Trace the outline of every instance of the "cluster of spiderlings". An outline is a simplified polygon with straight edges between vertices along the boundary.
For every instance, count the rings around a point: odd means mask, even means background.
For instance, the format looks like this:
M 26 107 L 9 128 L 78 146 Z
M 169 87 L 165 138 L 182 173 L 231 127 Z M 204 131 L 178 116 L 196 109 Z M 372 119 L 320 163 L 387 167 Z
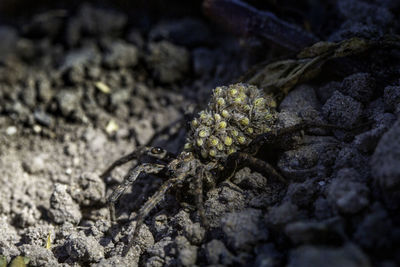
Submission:
M 276 103 L 271 97 L 265 96 L 261 90 L 254 86 L 246 84 L 239 83 L 228 86 L 223 86 L 215 88 L 207 108 L 199 113 L 199 116 L 192 120 L 189 136 L 185 145 L 185 150 L 193 151 L 201 156 L 203 159 L 212 161 L 225 160 L 229 154 L 239 151 L 246 146 L 259 134 L 270 131 L 276 118 Z

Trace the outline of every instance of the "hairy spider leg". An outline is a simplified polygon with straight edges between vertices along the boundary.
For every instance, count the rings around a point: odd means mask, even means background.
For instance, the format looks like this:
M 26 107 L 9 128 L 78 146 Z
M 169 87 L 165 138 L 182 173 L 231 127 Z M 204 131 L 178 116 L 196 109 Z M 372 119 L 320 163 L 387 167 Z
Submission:
M 308 130 L 312 128 L 318 128 L 332 130 L 341 130 L 350 131 L 372 124 L 369 122 L 350 128 L 331 124 L 327 124 L 311 122 L 302 122 L 302 123 L 287 127 L 279 129 L 274 129 L 268 132 L 261 134 L 254 138 L 245 151 L 246 152 L 252 155 L 255 155 L 261 147 L 267 144 L 272 144 L 279 141 L 284 137 L 297 132 L 302 131 Z
M 101 178 L 105 178 L 110 175 L 113 169 L 135 159 L 139 159 L 144 156 L 148 156 L 162 160 L 166 162 L 167 163 L 174 158 L 175 158 L 175 155 L 163 149 L 157 147 L 153 147 L 144 146 L 140 147 L 134 151 L 128 154 L 123 156 L 112 163 L 100 176 Z
M 204 179 L 206 175 L 206 171 L 204 167 L 199 167 L 198 171 L 196 171 L 197 176 L 193 177 L 195 180 L 195 199 L 196 205 L 202 225 L 206 227 L 208 225 L 203 204 L 204 201 L 203 196 L 203 179 Z
M 303 123 L 280 129 L 275 129 L 257 136 L 249 145 L 244 152 L 236 152 L 228 156 L 221 176 L 228 179 L 234 174 L 237 167 L 244 164 L 254 171 L 260 172 L 262 174 L 276 179 L 286 184 L 288 183 L 284 177 L 271 165 L 269 163 L 254 157 L 262 146 L 275 143 L 285 136 L 298 132 L 314 128 L 345 130 L 347 131 L 356 129 L 370 124 L 370 122 L 355 127 L 350 129 L 346 127 L 329 124 L 325 124 L 310 122 L 303 122 Z
M 116 221 L 115 210 L 115 204 L 119 198 L 130 185 L 136 180 L 139 175 L 143 172 L 147 174 L 154 173 L 158 173 L 163 169 L 165 168 L 165 165 L 149 163 L 143 163 L 131 169 L 125 177 L 123 183 L 117 186 L 117 187 L 108 198 L 107 201 L 109 207 L 111 219 L 112 221 Z
M 278 180 L 286 185 L 288 183 L 284 177 L 277 171 L 276 171 L 274 167 L 267 162 L 257 158 L 247 153 L 241 152 L 235 152 L 228 156 L 222 173 L 222 177 L 229 179 L 233 176 L 238 166 L 244 165 L 249 167 L 251 170 L 256 171 L 268 177 Z
M 136 218 L 136 225 L 133 234 L 130 236 L 128 244 L 124 251 L 123 256 L 126 256 L 130 249 L 133 245 L 139 232 L 141 227 L 143 224 L 145 218 L 158 203 L 162 200 L 165 195 L 170 189 L 183 182 L 187 176 L 187 173 L 182 173 L 178 176 L 170 179 L 164 182 L 155 194 L 147 200 L 145 204 L 141 207 Z

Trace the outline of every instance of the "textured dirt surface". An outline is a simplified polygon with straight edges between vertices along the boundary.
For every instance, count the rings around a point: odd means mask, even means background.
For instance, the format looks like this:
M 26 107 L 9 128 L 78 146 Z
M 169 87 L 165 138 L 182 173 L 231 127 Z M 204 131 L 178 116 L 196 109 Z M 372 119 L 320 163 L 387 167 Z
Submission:
M 102 180 L 99 176 L 113 160 L 148 142 L 179 153 L 185 142 L 187 116 L 204 108 L 213 87 L 234 82 L 254 60 L 254 55 L 240 46 L 236 38 L 219 31 L 203 17 L 156 19 L 136 24 L 122 11 L 112 11 L 85 4 L 67 15 L 53 10 L 14 26 L 0 25 L 1 45 L 0 88 L 0 254 L 9 262 L 18 255 L 27 256 L 32 266 L 191 266 L 195 265 L 280 266 L 395 266 L 400 264 L 400 78 L 399 51 L 379 51 L 374 54 L 355 59 L 340 75 L 329 75 L 332 65 L 317 81 L 297 86 L 279 105 L 278 125 L 283 127 L 310 120 L 352 127 L 369 120 L 373 124 L 354 132 L 314 130 L 291 137 L 276 148 L 264 147 L 259 156 L 272 162 L 291 183 L 285 186 L 246 168 L 240 170 L 230 179 L 205 192 L 205 211 L 210 227 L 202 225 L 191 196 L 179 189 L 171 192 L 147 217 L 135 245 L 124 258 L 121 254 L 135 226 L 135 213 L 164 180 L 158 177 L 142 176 L 117 202 L 118 224 L 112 224 L 105 200 L 135 162 L 119 168 L 113 172 L 112 177 Z M 339 1 L 335 7 L 337 25 L 332 26 L 323 36 L 330 40 L 339 40 L 353 36 L 376 38 L 388 33 L 398 33 L 397 17 L 400 4 L 357 1 Z M 260 61 L 269 57 L 270 51 Z

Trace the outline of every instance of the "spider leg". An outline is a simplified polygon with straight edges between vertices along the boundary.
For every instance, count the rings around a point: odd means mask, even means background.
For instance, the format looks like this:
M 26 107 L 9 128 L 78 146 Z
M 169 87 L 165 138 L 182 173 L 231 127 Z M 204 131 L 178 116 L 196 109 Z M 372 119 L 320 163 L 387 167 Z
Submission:
M 275 129 L 265 133 L 259 135 L 255 138 L 252 141 L 244 151 L 252 155 L 255 155 L 261 147 L 267 144 L 272 144 L 278 141 L 284 137 L 292 134 L 297 132 L 307 130 L 313 128 L 318 128 L 332 130 L 342 130 L 349 131 L 370 125 L 372 123 L 370 122 L 365 123 L 352 128 L 351 128 L 330 124 L 317 123 L 309 121 L 307 121 L 292 126 L 279 129 Z
M 152 157 L 157 158 L 164 161 L 168 161 L 175 157 L 173 154 L 167 151 L 157 147 L 151 147 L 143 146 L 141 147 L 140 147 L 136 150 L 118 159 L 109 166 L 100 176 L 101 178 L 105 178 L 110 175 L 111 171 L 117 167 L 135 159 L 138 159 L 146 155 Z
M 205 213 L 203 202 L 203 180 L 206 175 L 206 171 L 204 168 L 200 168 L 200 170 L 198 174 L 194 177 L 196 186 L 195 189 L 195 200 L 200 219 L 203 226 L 207 226 L 208 225 Z
M 128 173 L 124 179 L 123 183 L 117 186 L 117 187 L 111 194 L 108 198 L 107 201 L 110 211 L 111 220 L 114 221 L 116 220 L 115 213 L 115 204 L 119 198 L 128 187 L 136 180 L 139 175 L 143 172 L 147 174 L 154 173 L 159 173 L 163 168 L 164 170 L 165 166 L 160 164 L 144 163 L 131 169 Z
M 271 165 L 267 162 L 256 158 L 248 153 L 239 152 L 235 152 L 228 156 L 228 159 L 226 160 L 222 175 L 223 178 L 229 179 L 232 177 L 238 167 L 238 166 L 245 165 L 254 171 L 256 171 L 268 177 L 270 177 L 283 183 L 286 184 L 288 183 L 286 179 Z
M 183 181 L 187 177 L 187 173 L 182 173 L 178 176 L 170 179 L 163 183 L 156 193 L 146 201 L 146 202 L 140 209 L 136 218 L 136 225 L 133 234 L 130 236 L 128 244 L 124 251 L 123 256 L 127 254 L 134 243 L 137 236 L 143 223 L 145 218 L 150 212 L 163 198 L 167 192 L 167 191 Z

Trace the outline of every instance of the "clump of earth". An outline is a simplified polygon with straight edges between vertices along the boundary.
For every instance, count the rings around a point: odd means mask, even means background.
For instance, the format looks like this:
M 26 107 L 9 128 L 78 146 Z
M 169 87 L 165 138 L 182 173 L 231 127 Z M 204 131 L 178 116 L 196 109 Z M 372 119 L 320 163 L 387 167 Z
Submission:
M 110 177 L 101 180 L 100 175 L 113 161 L 143 145 L 150 144 L 162 147 L 176 153 L 183 149 L 186 133 L 185 124 L 191 116 L 205 107 L 213 88 L 235 82 L 254 62 L 255 53 L 247 45 L 241 46 L 237 38 L 224 32 L 201 15 L 156 18 L 139 24 L 122 10 L 105 9 L 94 5 L 84 4 L 75 10 L 49 10 L 31 17 L 28 22 L 1 25 L 0 108 L 0 259 L 9 262 L 17 256 L 26 256 L 31 266 L 177 266 L 210 265 L 257 266 L 395 266 L 400 264 L 400 69 L 397 50 L 383 51 L 357 59 L 342 72 L 329 75 L 335 63 L 326 67 L 320 78 L 297 86 L 279 103 L 277 124 L 284 128 L 307 119 L 351 128 L 370 120 L 370 125 L 349 132 L 338 130 L 314 130 L 294 136 L 278 148 L 263 148 L 265 152 L 275 152 L 271 162 L 289 182 L 288 186 L 244 167 L 231 178 L 208 190 L 203 198 L 208 227 L 202 224 L 192 198 L 177 190 L 171 191 L 147 217 L 134 245 L 126 256 L 121 255 L 136 224 L 135 213 L 163 182 L 160 177 L 142 176 L 122 196 L 116 205 L 118 223 L 112 223 L 106 201 L 107 197 L 122 180 L 134 162 L 116 169 Z M 376 38 L 399 31 L 395 19 L 400 5 L 387 2 L 342 0 L 336 6 L 336 22 L 325 35 L 326 39 L 336 41 L 351 37 Z M 285 55 L 284 51 L 265 45 L 267 52 L 259 61 Z M 260 158 L 271 160 L 264 152 Z

